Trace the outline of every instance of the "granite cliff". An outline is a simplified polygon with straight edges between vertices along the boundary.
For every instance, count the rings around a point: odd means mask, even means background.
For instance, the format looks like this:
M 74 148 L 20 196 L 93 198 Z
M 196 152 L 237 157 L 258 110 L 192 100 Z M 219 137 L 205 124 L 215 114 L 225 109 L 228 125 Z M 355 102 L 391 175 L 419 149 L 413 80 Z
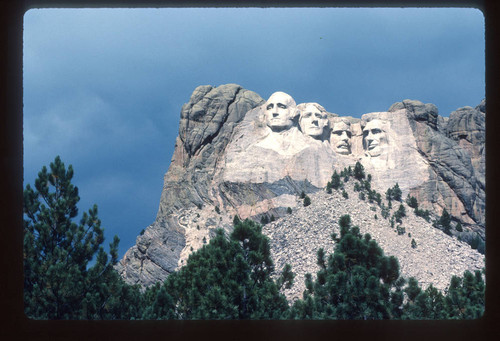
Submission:
M 314 272 L 315 251 L 318 247 L 333 248 L 328 237 L 341 214 L 355 214 L 354 223 L 374 237 L 388 242 L 379 242 L 386 252 L 400 258 L 403 274 L 416 276 L 421 281 L 443 287 L 453 272 L 482 267 L 482 256 L 465 242 L 485 237 L 485 101 L 474 108 L 466 107 L 456 110 L 447 118 L 440 117 L 434 105 L 411 100 L 395 103 L 385 112 L 366 113 L 360 119 L 327 112 L 319 103 L 296 104 L 292 97 L 282 92 L 275 93 L 266 101 L 255 93 L 232 83 L 217 87 L 201 86 L 195 89 L 189 101 L 182 107 L 178 135 L 172 160 L 164 179 L 164 185 L 156 219 L 137 240 L 118 265 L 118 269 L 127 282 L 147 286 L 165 278 L 183 264 L 191 252 L 208 241 L 216 228 L 231 229 L 234 215 L 259 221 L 263 217 L 275 217 L 276 221 L 265 226 L 264 231 L 271 239 L 278 270 L 287 261 L 298 274 L 297 284 L 305 272 Z M 372 187 L 382 194 L 397 182 L 406 198 L 407 193 L 417 198 L 420 207 L 440 216 L 444 208 L 463 226 L 463 232 L 454 231 L 450 237 L 416 216 L 402 222 L 417 237 L 418 248 L 402 248 L 401 239 L 391 237 L 394 232 L 383 219 L 373 220 L 377 209 L 368 202 L 357 200 L 352 188 L 346 185 L 349 201 L 333 194 L 328 196 L 324 190 L 333 172 L 354 165 L 358 160 L 372 177 Z M 304 208 L 297 196 L 303 191 L 312 197 L 313 205 Z M 294 298 L 301 290 L 298 285 L 288 294 Z

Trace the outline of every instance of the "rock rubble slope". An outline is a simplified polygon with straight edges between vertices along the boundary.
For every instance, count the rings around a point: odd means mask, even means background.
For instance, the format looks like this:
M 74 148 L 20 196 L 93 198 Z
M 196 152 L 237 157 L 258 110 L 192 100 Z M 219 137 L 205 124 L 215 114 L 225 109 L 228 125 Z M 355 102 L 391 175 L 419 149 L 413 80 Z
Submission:
M 393 256 L 399 259 L 401 275 L 406 278 L 415 277 L 424 288 L 431 284 L 441 290 L 446 289 L 453 275 L 462 276 L 465 270 L 474 271 L 484 267 L 484 256 L 472 248 L 468 244 L 446 234 L 422 218 L 415 215 L 412 209 L 403 201 L 407 214 L 402 220 L 402 226 L 405 230 L 405 234 L 398 234 L 395 227 L 391 227 L 390 220 L 382 217 L 380 207 L 375 203 L 371 204 L 366 200 L 360 200 L 353 188 L 355 180 L 351 178 L 344 186 L 348 196 L 346 200 L 339 191 L 333 190 L 332 195 L 322 191 L 310 195 L 311 205 L 304 207 L 301 199 L 297 197 L 297 207 L 292 213 L 264 226 L 262 232 L 270 238 L 272 256 L 275 262 L 275 271 L 278 276 L 286 263 L 292 265 L 292 270 L 296 275 L 293 287 L 285 292 L 290 301 L 301 298 L 305 287 L 304 281 L 306 273 L 311 273 L 314 279 L 319 268 L 316 262 L 316 254 L 319 248 L 323 248 L 327 255 L 333 252 L 335 244 L 330 235 L 334 232 L 340 235 L 338 221 L 342 215 L 349 214 L 353 225 L 358 226 L 362 235 L 367 233 L 375 239 L 386 255 Z M 401 203 L 393 201 L 391 216 Z M 413 238 L 417 245 L 414 249 L 411 244 Z

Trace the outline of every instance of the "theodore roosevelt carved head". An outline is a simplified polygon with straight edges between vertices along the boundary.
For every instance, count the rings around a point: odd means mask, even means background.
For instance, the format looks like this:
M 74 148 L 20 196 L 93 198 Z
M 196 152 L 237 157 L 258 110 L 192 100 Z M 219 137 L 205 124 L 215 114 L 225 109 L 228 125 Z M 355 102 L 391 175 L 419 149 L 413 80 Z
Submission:
M 332 128 L 330 141 L 334 151 L 340 154 L 346 155 L 351 153 L 351 138 L 352 134 L 350 124 L 350 122 L 346 120 L 339 120 L 334 122 Z

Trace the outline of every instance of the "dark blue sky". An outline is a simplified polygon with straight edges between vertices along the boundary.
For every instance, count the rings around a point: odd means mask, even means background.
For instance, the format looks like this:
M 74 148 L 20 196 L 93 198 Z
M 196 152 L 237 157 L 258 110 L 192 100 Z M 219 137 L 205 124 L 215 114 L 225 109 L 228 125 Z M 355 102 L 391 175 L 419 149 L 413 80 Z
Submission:
M 306 9 L 253 9 L 39 9 L 27 11 L 24 20 L 24 184 L 33 183 L 38 171 L 59 155 L 66 164 L 72 164 L 75 170 L 74 182 L 80 189 L 80 212 L 98 204 L 107 245 L 116 233 L 121 239 L 120 256 L 135 243 L 136 236 L 155 219 L 163 183 L 163 176 L 169 166 L 178 130 L 180 110 L 197 86 L 236 83 L 266 98 L 274 91 L 288 92 L 298 102 L 318 102 L 331 112 L 358 117 L 367 112 L 385 111 L 395 102 L 405 99 L 415 99 L 436 105 L 444 117 L 463 105 L 476 106 L 485 97 L 484 17 L 478 9 Z

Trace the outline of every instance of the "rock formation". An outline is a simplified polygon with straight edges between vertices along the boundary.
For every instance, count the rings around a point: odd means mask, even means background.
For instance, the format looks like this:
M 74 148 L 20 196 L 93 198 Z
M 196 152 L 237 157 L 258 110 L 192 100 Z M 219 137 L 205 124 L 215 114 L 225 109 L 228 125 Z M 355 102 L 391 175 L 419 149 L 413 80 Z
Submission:
M 146 228 L 144 233 L 137 237 L 136 245 L 127 251 L 117 268 L 129 283 L 140 283 L 147 286 L 165 278 L 179 266 L 181 258 L 185 259 L 191 250 L 201 247 L 203 239 L 208 240 L 210 236 L 210 231 L 219 226 L 219 217 L 205 213 L 201 219 L 199 212 L 196 216 L 192 213 L 192 209 L 205 207 L 204 212 L 213 213 L 214 205 L 218 205 L 212 192 L 217 185 L 214 180 L 215 169 L 220 162 L 235 127 L 249 110 L 264 102 L 260 96 L 237 85 L 229 84 L 215 88 L 211 86 L 200 86 L 195 89 L 189 102 L 182 107 L 179 128 L 179 134 L 169 169 L 165 176 L 158 214 L 154 223 Z M 230 222 L 225 222 L 227 227 Z
M 485 106 L 484 102 L 475 109 L 468 107 L 461 108 L 451 113 L 447 121 L 437 115 L 437 109 L 432 105 L 423 105 L 422 102 L 406 100 L 401 103 L 396 103 L 388 110 L 392 112 L 404 106 L 408 116 L 419 153 L 428 161 L 428 180 L 411 189 L 411 193 L 421 202 L 425 203 L 427 207 L 439 214 L 445 206 L 450 214 L 479 234 L 484 238 L 485 206 L 485 112 L 478 109 Z
M 447 120 L 439 115 L 435 105 L 408 100 L 393 104 L 387 112 L 368 113 L 359 118 L 341 116 L 327 111 L 317 103 L 296 104 L 292 97 L 281 92 L 275 93 L 266 101 L 253 92 L 234 84 L 218 86 L 201 86 L 195 89 L 189 102 L 182 107 L 179 131 L 171 164 L 166 174 L 156 221 L 148 227 L 118 265 L 118 270 L 129 283 L 139 283 L 146 286 L 163 279 L 185 262 L 190 253 L 206 243 L 216 228 L 231 230 L 234 214 L 259 221 L 262 216 L 283 218 L 265 228 L 271 238 L 274 254 L 286 254 L 287 240 L 271 228 L 287 222 L 287 235 L 301 228 L 299 222 L 289 223 L 291 216 L 286 214 L 288 206 L 294 211 L 303 204 L 296 197 L 303 191 L 319 199 L 334 170 L 338 171 L 359 161 L 372 176 L 372 187 L 382 194 L 397 182 L 405 197 L 409 193 L 417 198 L 420 207 L 440 215 L 445 207 L 465 228 L 460 237 L 466 240 L 476 235 L 484 237 L 485 211 L 484 145 L 485 137 L 485 102 L 475 108 L 465 107 L 453 112 Z M 443 252 L 442 245 L 459 245 L 471 249 L 466 245 L 427 225 L 420 228 L 433 230 L 429 235 L 446 240 L 448 244 L 427 242 L 418 250 L 430 250 L 434 247 Z M 480 257 L 474 254 L 474 262 L 460 261 L 467 258 L 459 252 L 450 257 L 442 257 L 442 262 L 458 262 L 475 268 Z M 338 215 L 348 213 L 334 210 L 340 203 L 325 200 L 325 210 L 333 211 L 331 220 L 323 221 L 334 226 Z M 315 264 L 315 253 L 293 251 Z M 408 259 L 396 247 L 393 254 L 404 259 L 403 269 L 408 267 Z M 429 283 L 434 280 L 420 272 L 410 272 Z M 365 220 L 361 212 L 357 222 L 362 231 Z M 442 263 L 430 272 L 441 272 L 443 267 Z M 330 243 L 321 237 L 315 242 Z M 381 245 L 391 251 L 391 244 Z M 313 273 L 312 267 L 302 267 Z

